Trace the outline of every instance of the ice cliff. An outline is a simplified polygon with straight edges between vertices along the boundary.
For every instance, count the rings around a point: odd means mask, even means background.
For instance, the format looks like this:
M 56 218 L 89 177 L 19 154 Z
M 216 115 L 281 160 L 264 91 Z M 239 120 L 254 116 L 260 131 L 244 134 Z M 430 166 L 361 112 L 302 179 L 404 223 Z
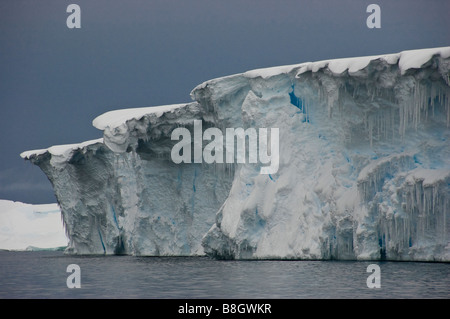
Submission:
M 215 214 L 225 200 L 232 180 L 232 174 L 227 170 L 217 172 L 216 167 L 197 164 L 174 164 L 169 156 L 174 143 L 171 139 L 171 131 L 181 125 L 192 126 L 193 119 L 201 119 L 207 115 L 198 103 L 193 103 L 149 108 L 120 110 L 107 113 L 94 120 L 94 125 L 104 131 L 104 138 L 73 145 L 64 145 L 22 154 L 43 170 L 51 182 L 62 211 L 64 223 L 70 240 L 67 252 L 78 254 L 124 254 L 147 255 L 188 255 L 203 254 L 201 239 L 214 222 Z
M 70 241 L 68 252 L 82 254 L 187 255 L 205 254 L 218 258 L 254 259 L 263 258 L 450 261 L 450 70 L 450 47 L 399 52 L 387 55 L 330 60 L 257 70 L 206 81 L 190 92 L 194 102 L 184 104 L 114 111 L 101 115 L 92 124 L 103 132 L 103 139 L 21 153 L 22 157 L 39 166 L 46 174 L 53 185 Z M 260 174 L 258 164 L 237 164 L 174 163 L 169 156 L 175 141 L 171 140 L 171 132 L 178 127 L 186 127 L 193 133 L 193 120 L 201 120 L 204 128 L 279 128 L 279 168 L 276 174 Z

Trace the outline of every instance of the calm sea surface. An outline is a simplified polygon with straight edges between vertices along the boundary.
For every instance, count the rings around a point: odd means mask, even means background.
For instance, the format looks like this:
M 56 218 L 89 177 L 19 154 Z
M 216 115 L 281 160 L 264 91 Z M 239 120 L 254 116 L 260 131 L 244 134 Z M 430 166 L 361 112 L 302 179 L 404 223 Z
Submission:
M 325 298 L 450 298 L 450 263 L 377 262 L 381 271 L 381 288 L 368 288 L 366 281 L 368 277 L 367 266 L 373 262 L 305 261 L 220 261 L 202 257 L 144 257 L 122 256 L 68 256 L 60 252 L 16 252 L 0 251 L 0 298 L 175 298 Z M 68 289 L 66 281 L 71 274 L 65 271 L 71 263 L 80 266 L 80 276 L 81 288 Z

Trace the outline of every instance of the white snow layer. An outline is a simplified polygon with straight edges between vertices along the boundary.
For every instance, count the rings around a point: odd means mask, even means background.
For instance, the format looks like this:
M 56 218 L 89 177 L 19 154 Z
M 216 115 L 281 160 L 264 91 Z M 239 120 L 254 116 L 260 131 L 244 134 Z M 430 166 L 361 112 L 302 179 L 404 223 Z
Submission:
M 34 155 L 41 155 L 47 153 L 51 154 L 54 157 L 59 157 L 63 162 L 72 155 L 73 151 L 82 149 L 90 145 L 99 143 L 103 143 L 103 138 L 87 141 L 81 143 L 71 144 L 60 145 L 52 146 L 46 149 L 43 149 L 27 151 L 21 153 L 20 156 L 25 159 L 30 159 Z
M 0 249 L 13 250 L 53 249 L 67 246 L 68 242 L 64 229 L 59 206 L 55 204 L 34 205 L 6 200 L 0 200 Z
M 259 77 L 266 78 L 283 73 L 288 73 L 295 69 L 298 69 L 297 76 L 309 71 L 312 72 L 316 72 L 324 68 L 328 68 L 333 74 L 339 75 L 346 71 L 350 73 L 355 73 L 367 67 L 371 61 L 378 60 L 387 62 L 389 64 L 397 64 L 402 74 L 403 74 L 408 70 L 414 68 L 420 68 L 423 64 L 427 62 L 435 55 L 439 55 L 443 58 L 447 58 L 450 57 L 450 47 L 444 47 L 440 48 L 437 48 L 403 51 L 399 53 L 373 56 L 369 56 L 349 58 L 336 59 L 313 62 L 307 62 L 299 64 L 277 67 L 259 69 L 245 72 L 244 75 L 251 78 Z
M 145 115 L 154 114 L 158 117 L 167 112 L 170 112 L 178 108 L 185 106 L 187 104 L 173 104 L 175 105 L 170 105 L 151 107 L 134 108 L 117 110 L 108 112 L 99 116 L 93 120 L 93 126 L 101 130 L 105 130 L 107 127 L 111 128 L 115 128 L 126 123 L 128 121 L 133 119 L 138 120 L 145 116 Z
M 208 255 L 218 258 L 264 258 L 450 261 L 450 128 L 450 47 L 405 51 L 396 54 L 321 61 L 250 71 L 203 82 L 190 93 L 195 102 L 159 107 L 113 111 L 97 117 L 92 124 L 103 131 L 103 140 L 75 147 L 26 152 L 21 155 L 39 166 L 50 179 L 61 207 L 64 221 L 70 240 L 68 252 L 146 255 Z M 194 133 L 193 120 L 203 120 L 203 128 L 279 128 L 279 168 L 276 174 L 260 175 L 258 164 L 174 164 L 170 157 L 172 147 L 171 132 L 180 125 Z

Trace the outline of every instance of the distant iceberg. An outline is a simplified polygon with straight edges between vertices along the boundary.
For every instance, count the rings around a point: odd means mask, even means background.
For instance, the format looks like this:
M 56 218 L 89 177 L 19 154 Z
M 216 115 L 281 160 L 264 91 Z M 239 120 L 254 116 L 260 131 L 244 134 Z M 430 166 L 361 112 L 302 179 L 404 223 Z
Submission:
M 24 250 L 28 251 L 45 250 L 62 250 L 66 248 L 69 240 L 65 234 L 60 208 L 57 204 L 50 204 L 36 205 L 28 204 L 6 200 L 0 200 L 0 249 L 7 250 Z
M 207 254 L 216 258 L 253 259 L 312 259 L 450 261 L 450 46 L 375 56 L 328 60 L 255 70 L 206 81 L 190 92 L 194 103 L 112 111 L 95 118 L 92 125 L 103 131 L 103 139 L 21 153 L 22 157 L 39 166 L 50 179 L 61 207 L 64 222 L 70 242 L 66 252 L 77 254 L 122 254 L 163 256 Z M 229 164 L 175 164 L 170 156 L 174 142 L 170 135 L 176 127 L 185 127 L 192 133 L 194 120 L 201 120 L 204 128 L 279 128 L 279 168 L 276 174 L 259 174 L 259 164 Z

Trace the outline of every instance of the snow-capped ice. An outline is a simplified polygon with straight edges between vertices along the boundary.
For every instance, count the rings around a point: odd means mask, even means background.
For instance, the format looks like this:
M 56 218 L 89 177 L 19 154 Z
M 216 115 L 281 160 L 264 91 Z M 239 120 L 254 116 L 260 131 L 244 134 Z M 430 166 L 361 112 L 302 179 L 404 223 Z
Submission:
M 27 151 L 21 153 L 20 156 L 25 159 L 30 159 L 34 155 L 40 155 L 48 153 L 56 157 L 60 157 L 63 161 L 67 159 L 73 152 L 73 151 L 82 149 L 90 145 L 99 143 L 103 143 L 103 138 L 99 138 L 101 139 L 97 139 L 75 144 L 69 144 L 52 146 L 46 149 L 43 149 Z
M 53 161 L 58 157 L 50 152 L 50 147 L 46 153 L 28 154 L 28 158 L 45 172 L 51 181 L 61 207 L 65 226 L 70 240 L 67 252 L 79 254 L 104 254 L 167 255 L 183 255 L 204 254 L 200 239 L 214 222 L 216 212 L 225 199 L 232 175 L 225 172 L 217 175 L 214 167 L 202 168 L 201 164 L 191 164 L 177 165 L 170 161 L 170 151 L 175 142 L 171 140 L 171 131 L 184 123 L 192 126 L 195 119 L 202 119 L 206 114 L 197 103 L 168 106 L 142 111 L 134 110 L 128 116 L 120 112 L 113 112 L 97 118 L 96 125 L 105 125 L 103 143 L 88 143 L 71 151 L 70 156 L 64 161 Z
M 47 249 L 55 249 L 67 246 L 68 242 L 62 222 L 60 209 L 57 204 L 50 204 L 34 205 L 6 200 L 0 200 L 0 249 L 12 250 Z
M 265 79 L 276 75 L 289 73 L 296 69 L 298 69 L 297 76 L 306 72 L 316 72 L 324 68 L 328 68 L 333 74 L 340 74 L 346 71 L 350 73 L 354 73 L 363 69 L 368 66 L 371 61 L 380 60 L 387 62 L 389 64 L 397 64 L 402 74 L 408 70 L 414 68 L 419 68 L 425 63 L 429 61 L 434 55 L 438 55 L 445 59 L 450 57 L 450 47 L 443 47 L 437 48 L 402 51 L 401 53 L 370 56 L 326 60 L 314 62 L 307 62 L 299 64 L 290 65 L 259 69 L 245 72 L 244 75 L 250 78 L 261 77 Z
M 319 61 L 250 71 L 207 81 L 194 88 L 190 95 L 195 102 L 161 107 L 113 111 L 100 116 L 93 123 L 104 132 L 103 141 L 72 150 L 56 162 L 50 149 L 33 153 L 27 152 L 24 157 L 39 165 L 51 181 L 61 207 L 70 242 L 68 251 L 75 253 L 122 253 L 140 255 L 184 255 L 203 254 L 223 258 L 367 259 L 450 261 L 450 128 L 450 46 L 375 56 Z M 171 161 L 170 151 L 174 143 L 169 136 L 175 128 L 182 126 L 193 132 L 193 120 L 202 120 L 204 129 L 212 126 L 220 128 L 279 128 L 279 168 L 276 174 L 263 175 L 256 164 L 176 164 Z
M 158 117 L 167 112 L 170 112 L 178 108 L 186 106 L 186 104 L 176 104 L 170 105 L 151 107 L 147 107 L 126 109 L 117 110 L 108 112 L 99 116 L 93 120 L 93 126 L 101 130 L 105 130 L 107 128 L 114 128 L 124 124 L 130 120 L 138 120 L 145 116 L 145 115 L 154 114 Z

